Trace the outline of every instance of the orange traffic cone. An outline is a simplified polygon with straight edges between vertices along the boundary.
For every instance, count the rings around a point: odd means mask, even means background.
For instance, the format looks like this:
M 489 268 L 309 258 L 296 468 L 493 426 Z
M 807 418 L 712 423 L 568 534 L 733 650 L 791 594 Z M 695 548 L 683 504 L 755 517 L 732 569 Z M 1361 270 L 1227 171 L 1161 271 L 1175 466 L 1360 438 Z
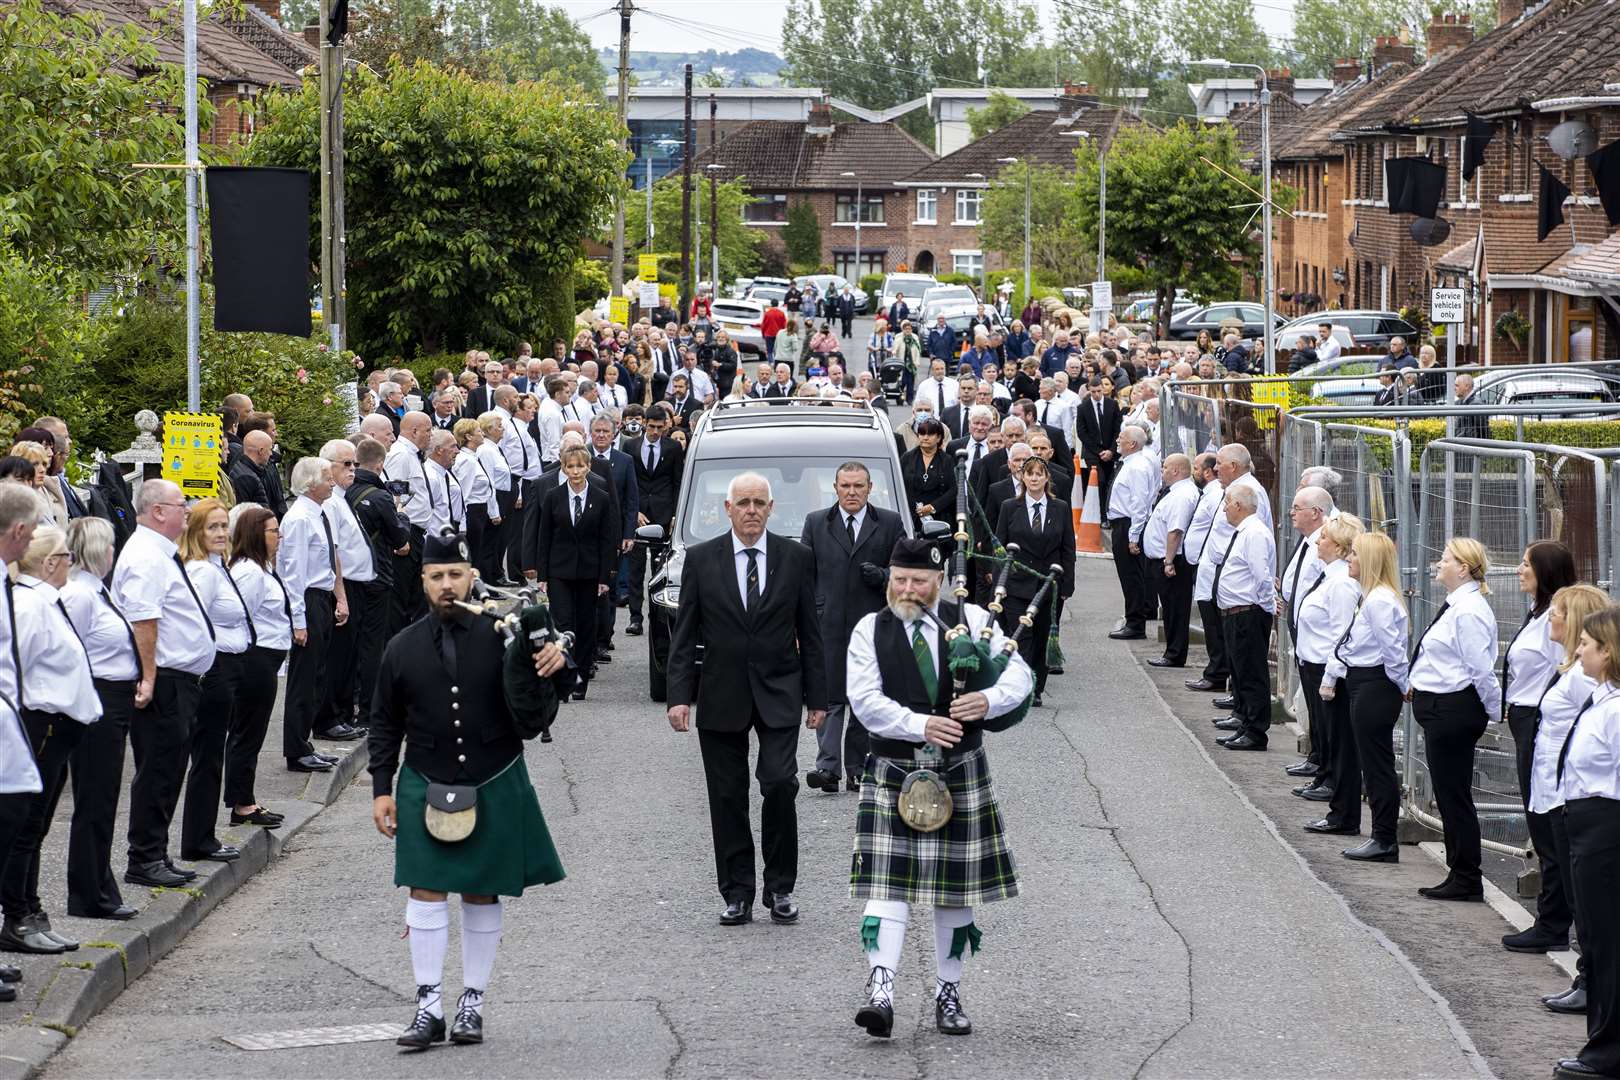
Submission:
M 1076 552 L 1102 553 L 1104 550 L 1101 537 L 1101 523 L 1099 489 L 1100 482 L 1097 470 L 1095 466 L 1090 469 L 1083 507 L 1074 511 L 1075 523 Z

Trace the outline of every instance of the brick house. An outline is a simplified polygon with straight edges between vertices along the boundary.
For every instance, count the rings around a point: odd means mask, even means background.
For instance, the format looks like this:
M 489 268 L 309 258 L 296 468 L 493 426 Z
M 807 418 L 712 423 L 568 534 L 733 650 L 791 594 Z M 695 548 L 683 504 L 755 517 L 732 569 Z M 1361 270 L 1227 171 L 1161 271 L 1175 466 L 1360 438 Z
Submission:
M 778 244 L 789 206 L 804 201 L 813 207 L 821 227 L 821 262 L 853 281 L 865 274 L 880 274 L 908 264 L 908 231 L 911 221 L 911 195 L 893 185 L 935 157 L 931 151 L 893 123 L 833 122 L 828 105 L 815 105 L 807 122 L 763 120 L 747 123 L 693 158 L 694 175 L 706 176 L 711 165 L 720 181 L 745 180 L 754 199 L 745 210 L 745 221 Z

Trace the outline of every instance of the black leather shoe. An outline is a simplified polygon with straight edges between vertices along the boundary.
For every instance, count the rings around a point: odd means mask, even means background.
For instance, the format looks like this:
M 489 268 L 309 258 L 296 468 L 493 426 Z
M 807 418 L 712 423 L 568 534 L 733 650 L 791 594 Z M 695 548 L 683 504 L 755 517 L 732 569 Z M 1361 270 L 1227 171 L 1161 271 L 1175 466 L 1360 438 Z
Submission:
M 449 1040 L 456 1044 L 480 1044 L 483 1040 L 483 1021 L 480 1007 L 483 997 L 482 991 L 468 988 L 460 996 L 454 1021 L 449 1030 Z
M 1483 902 L 1483 888 L 1471 888 L 1448 879 L 1438 886 L 1421 888 L 1417 891 L 1426 898 L 1451 901 Z
M 1036 694 L 1032 696 L 1031 707 L 1034 708 L 1040 708 L 1044 706 L 1042 695 Z
M 1241 731 L 1243 725 L 1241 721 L 1234 717 L 1223 717 L 1212 720 L 1213 726 L 1220 730 L 1231 732 Z
M 1048 671 L 1048 675 L 1064 675 L 1064 668 L 1060 665 L 1055 666 L 1049 666 Z
M 639 620 L 632 620 L 625 629 L 625 633 L 632 636 L 640 636 L 643 632 L 643 623 Z
M 1116 631 L 1109 633 L 1108 638 L 1115 640 L 1134 640 L 1145 639 L 1146 635 L 1144 630 L 1139 629 L 1123 629 L 1125 630 Z
M 1181 668 L 1185 667 L 1185 662 L 1178 662 L 1164 657 L 1149 659 L 1149 665 L 1159 668 Z
M 423 1002 L 433 996 L 437 996 L 439 988 L 435 986 L 418 986 L 418 1007 L 412 1022 L 398 1038 L 396 1044 L 409 1050 L 419 1051 L 428 1049 L 433 1043 L 445 1041 L 446 1036 L 446 1024 L 444 1018 L 434 1016 L 423 1006 Z
M 0 982 L 0 1003 L 8 1003 L 16 1001 L 17 993 L 12 984 L 8 983 Z
M 79 910 L 69 907 L 68 912 L 69 916 L 76 918 L 101 919 L 106 920 L 126 921 L 138 915 L 138 910 L 126 904 L 121 904 L 115 908 L 96 911 L 89 911 Z
M 126 883 L 152 887 L 178 887 L 193 879 L 169 867 L 166 862 L 159 860 L 140 864 L 131 864 L 126 870 L 123 879 Z
M 279 828 L 285 820 L 279 815 L 274 814 L 261 807 L 257 807 L 247 815 L 240 815 L 233 810 L 230 815 L 230 825 L 235 826 L 250 824 L 269 829 Z
M 588 680 L 581 679 L 576 682 L 576 688 L 573 694 L 573 700 L 582 701 L 586 699 L 588 687 Z
M 186 882 L 193 881 L 199 876 L 197 872 L 189 869 L 176 866 L 174 861 L 166 855 L 163 861 L 168 869 L 184 878 Z
M 593 662 L 599 664 L 612 663 L 612 655 L 604 648 L 598 648 L 595 652 L 593 658 Z
M 858 1011 L 855 1018 L 856 1025 L 865 1029 L 870 1036 L 881 1038 L 891 1038 L 893 1026 L 893 1010 L 891 1001 L 893 980 L 893 974 L 889 969 L 879 966 L 871 969 L 866 991 L 866 1001 Z
M 1226 681 L 1222 679 L 1212 679 L 1201 677 L 1194 680 L 1185 680 L 1184 685 L 1190 690 L 1204 692 L 1224 692 L 1226 687 Z
M 799 911 L 790 894 L 779 894 L 773 895 L 767 894 L 766 905 L 770 912 L 770 916 L 773 923 L 785 925 L 795 923 L 799 917 Z
M 236 847 L 228 845 L 221 845 L 212 851 L 202 852 L 182 852 L 181 857 L 187 861 L 195 862 L 200 861 L 210 861 L 226 863 L 236 861 L 240 856 L 240 851 Z
M 1312 778 L 1322 775 L 1322 770 L 1319 765 L 1306 759 L 1287 766 L 1284 771 L 1288 776 L 1302 778 Z
M 1291 789 L 1292 794 L 1308 801 L 1331 801 L 1335 789 L 1329 785 L 1318 783 Z
M 806 783 L 808 787 L 835 794 L 839 791 L 839 780 L 836 774 L 817 769 L 806 772 Z
M 1354 861 L 1399 863 L 1399 848 L 1397 844 L 1387 844 L 1374 839 L 1370 839 L 1356 847 L 1342 851 L 1343 857 Z
M 735 901 L 730 903 L 722 913 L 719 920 L 722 926 L 734 926 L 744 924 L 752 921 L 751 902 Z
M 23 975 L 21 969 L 10 965 L 0 964 L 0 983 L 17 983 L 22 981 Z
M 1221 743 L 1226 749 L 1234 751 L 1253 751 L 1264 752 L 1267 748 L 1267 744 L 1259 741 L 1247 734 L 1240 734 L 1235 738 Z
M 1224 709 L 1231 709 L 1236 708 L 1238 703 L 1236 697 L 1231 695 L 1225 695 L 1214 698 L 1211 703 L 1215 708 Z
M 1501 940 L 1504 948 L 1510 951 L 1526 953 L 1542 953 L 1569 949 L 1568 934 L 1556 935 L 1544 930 L 1538 925 L 1533 925 L 1522 932 L 1504 935 Z
M 26 920 L 6 919 L 0 929 L 0 950 L 11 952 L 40 955 L 56 955 L 68 951 L 66 946 L 44 932 L 35 928 Z
M 1584 985 L 1577 985 L 1562 993 L 1541 998 L 1542 1002 L 1548 1009 L 1557 1013 L 1571 1015 L 1584 1015 L 1587 1011 L 1587 993 Z
M 1356 835 L 1360 832 L 1358 828 L 1331 822 L 1327 817 L 1303 825 L 1305 830 L 1313 833 L 1341 835 Z
M 38 911 L 27 917 L 26 922 L 30 928 L 60 945 L 67 951 L 76 951 L 81 947 L 79 942 L 54 930 L 46 913 L 42 911 Z
M 325 757 L 311 754 L 295 760 L 288 760 L 287 765 L 288 771 L 310 773 L 328 771 L 334 768 L 334 762 Z
M 542 732 L 540 739 L 541 743 L 549 743 L 553 742 L 553 737 L 549 728 L 548 728 Z
M 959 983 L 941 983 L 936 998 L 936 1027 L 940 1033 L 948 1035 L 967 1035 L 972 1033 L 972 1023 L 963 1010 L 959 1000 Z
M 846 776 L 845 785 L 846 791 L 855 792 L 859 792 L 861 788 L 861 780 L 859 774 L 851 773 Z
M 329 729 L 317 733 L 315 737 L 327 741 L 350 741 L 359 739 L 363 733 L 351 725 L 339 724 Z
M 1555 1066 L 1554 1073 L 1555 1080 L 1617 1080 L 1610 1074 L 1602 1073 L 1577 1058 L 1561 1059 Z

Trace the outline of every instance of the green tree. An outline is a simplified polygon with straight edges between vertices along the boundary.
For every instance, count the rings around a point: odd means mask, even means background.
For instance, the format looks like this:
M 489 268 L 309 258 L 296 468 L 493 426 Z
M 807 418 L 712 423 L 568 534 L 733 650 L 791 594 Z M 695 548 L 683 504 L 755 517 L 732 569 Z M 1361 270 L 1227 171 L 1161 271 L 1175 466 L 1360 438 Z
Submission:
M 508 80 L 546 80 L 580 87 L 591 94 L 601 94 L 605 75 L 588 35 L 561 9 L 532 0 L 459 0 L 448 9 L 451 38 L 458 43 L 459 56 L 473 58 L 487 55 L 497 70 Z
M 564 88 L 536 84 L 498 85 L 421 62 L 409 67 L 396 60 L 382 79 L 364 71 L 349 75 L 346 103 L 349 337 L 362 352 L 409 355 L 480 345 L 506 348 L 521 338 L 572 337 L 573 269 L 583 242 L 607 219 L 627 161 L 617 145 L 618 123 L 606 110 L 575 107 Z M 250 163 L 317 170 L 318 162 L 318 89 L 311 80 L 299 95 L 271 95 L 261 127 L 246 151 Z
M 991 90 L 984 108 L 969 108 L 967 115 L 972 139 L 977 140 L 1005 126 L 1030 111 L 1029 107 L 1014 97 L 1000 90 Z
M 1024 238 L 1025 174 L 1029 172 L 1031 260 L 1034 275 L 1068 282 L 1089 281 L 1095 272 L 1094 223 L 1091 242 L 1079 222 L 1073 197 L 1074 171 L 1047 166 L 1030 167 L 1021 162 L 1004 168 L 986 193 L 981 208 L 980 239 L 984 247 L 1004 255 L 1009 266 L 1021 267 Z M 1022 277 L 1014 274 L 1021 286 Z
M 1174 0 L 1170 22 L 1170 37 L 1181 57 L 1189 60 L 1210 57 L 1224 58 L 1235 63 L 1270 65 L 1276 58 L 1267 35 L 1258 23 L 1250 0 Z M 1203 75 L 1210 75 L 1210 69 L 1203 68 Z
M 720 260 L 720 280 L 725 281 L 738 276 L 751 276 L 759 269 L 761 232 L 743 223 L 743 207 L 753 199 L 744 179 L 717 184 Z M 656 251 L 673 257 L 662 261 L 663 268 L 678 279 L 681 226 L 681 177 L 677 173 L 658 181 L 653 187 L 653 219 Z M 701 235 L 694 226 L 693 245 L 699 279 L 708 279 L 710 266 L 707 186 L 699 185 L 693 194 L 694 218 L 699 198 L 705 220 Z M 628 199 L 626 205 L 626 236 L 636 241 L 646 236 L 645 197 Z
M 811 268 L 821 263 L 822 240 L 819 220 L 811 203 L 806 200 L 799 200 L 788 206 L 786 223 L 782 231 L 788 257 L 794 264 Z
M 1426 8 L 1409 0 L 1300 0 L 1295 9 L 1293 40 L 1297 55 L 1295 74 L 1301 77 L 1319 77 L 1328 75 L 1335 60 L 1339 58 L 1365 59 L 1371 56 L 1374 37 L 1395 33 L 1403 25 L 1422 25 L 1426 23 Z

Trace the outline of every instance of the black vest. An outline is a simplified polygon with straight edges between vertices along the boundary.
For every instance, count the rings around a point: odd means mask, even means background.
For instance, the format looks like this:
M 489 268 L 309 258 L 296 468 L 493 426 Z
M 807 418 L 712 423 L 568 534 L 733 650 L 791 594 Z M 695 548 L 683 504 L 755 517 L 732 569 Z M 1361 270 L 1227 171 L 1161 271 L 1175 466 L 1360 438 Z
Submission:
M 936 700 L 929 701 L 905 625 L 891 610 L 886 607 L 877 614 L 874 643 L 883 694 L 914 712 L 926 715 L 948 716 L 954 693 L 953 681 L 947 664 L 946 646 L 936 628 L 935 649 L 938 663 Z M 977 724 L 964 724 L 963 740 L 948 753 L 958 754 L 977 749 L 982 743 L 982 727 Z M 904 748 L 906 757 L 919 744 L 873 736 L 873 752 L 884 755 L 884 744 L 894 744 L 890 752 Z M 955 604 L 941 602 L 940 616 L 950 626 Z

